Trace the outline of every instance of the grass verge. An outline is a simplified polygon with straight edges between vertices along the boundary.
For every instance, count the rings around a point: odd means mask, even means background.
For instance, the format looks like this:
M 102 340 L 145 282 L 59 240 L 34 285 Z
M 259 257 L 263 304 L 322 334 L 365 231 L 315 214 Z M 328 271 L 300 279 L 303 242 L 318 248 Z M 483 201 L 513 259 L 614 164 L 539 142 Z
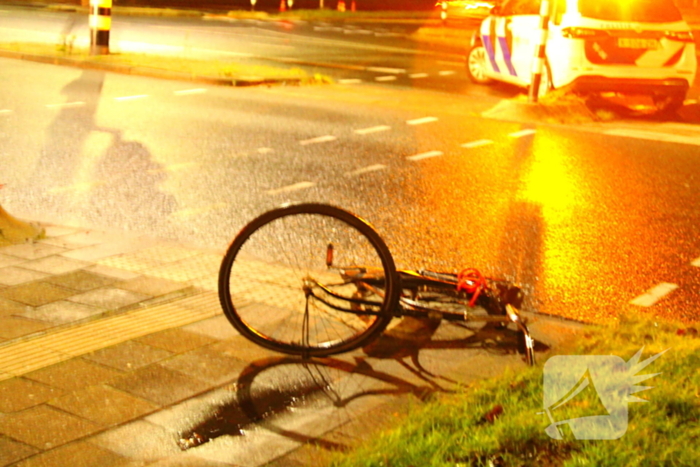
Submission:
M 412 411 L 396 429 L 380 434 L 350 453 L 335 455 L 330 464 L 334 467 L 390 467 L 531 466 L 685 466 L 698 465 L 700 439 L 700 340 L 696 328 L 677 323 L 623 317 L 616 325 L 591 328 L 568 354 L 573 355 L 617 355 L 627 362 L 643 347 L 641 361 L 669 349 L 645 369 L 632 374 L 657 375 L 646 381 L 634 380 L 632 384 L 654 386 L 651 391 L 638 393 L 636 397 L 648 399 L 647 403 L 629 403 L 627 431 L 618 439 L 576 440 L 570 431 L 560 440 L 550 438 L 545 431 L 551 420 L 543 413 L 543 366 L 505 375 L 462 390 L 457 394 L 441 396 L 433 401 Z M 554 409 L 555 419 L 561 421 L 585 416 L 606 414 L 597 393 L 589 387 L 559 409 Z
M 287 68 L 259 65 L 253 65 L 215 59 L 199 59 L 183 57 L 171 54 L 164 55 L 128 52 L 119 52 L 106 55 L 90 55 L 88 49 L 61 44 L 28 43 L 0 43 L 0 50 L 4 50 L 17 53 L 47 57 L 66 58 L 78 63 L 91 63 L 111 66 L 117 69 L 152 69 L 203 77 L 255 80 L 269 80 L 292 81 L 301 84 L 322 84 L 332 82 L 331 78 L 321 74 L 310 74 L 299 68 Z

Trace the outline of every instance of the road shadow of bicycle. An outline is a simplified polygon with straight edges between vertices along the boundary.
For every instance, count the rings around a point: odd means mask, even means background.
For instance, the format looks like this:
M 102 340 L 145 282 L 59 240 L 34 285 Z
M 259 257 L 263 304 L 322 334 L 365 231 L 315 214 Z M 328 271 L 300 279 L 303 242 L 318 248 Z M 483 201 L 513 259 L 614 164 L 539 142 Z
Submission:
M 491 324 L 475 329 L 425 318 L 405 318 L 362 350 L 332 358 L 273 357 L 257 360 L 249 364 L 227 388 L 233 394 L 223 402 L 214 405 L 200 421 L 179 433 L 178 446 L 184 451 L 226 436 L 240 437 L 260 428 L 302 444 L 314 445 L 325 451 L 344 451 L 350 448 L 352 441 L 333 432 L 360 423 L 364 432 L 378 428 L 384 418 L 375 414 L 378 408 L 401 397 L 420 402 L 429 401 L 435 394 L 455 392 L 461 383 L 443 371 L 426 368 L 420 361 L 421 352 L 441 352 L 445 350 L 481 349 L 496 356 L 517 354 L 517 331 L 498 328 Z M 544 344 L 538 344 L 536 350 L 548 350 Z

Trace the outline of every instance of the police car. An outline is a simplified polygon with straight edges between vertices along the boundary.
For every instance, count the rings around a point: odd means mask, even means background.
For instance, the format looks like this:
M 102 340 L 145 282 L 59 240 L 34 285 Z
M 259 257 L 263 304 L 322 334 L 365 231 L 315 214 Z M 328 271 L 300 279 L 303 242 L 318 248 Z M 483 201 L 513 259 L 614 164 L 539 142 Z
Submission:
M 690 29 L 672 0 L 550 0 L 548 35 L 539 96 L 555 88 L 568 87 L 577 92 L 592 92 L 650 96 L 659 111 L 675 110 L 682 106 L 688 90 L 695 79 L 697 64 L 694 39 Z M 473 37 L 467 57 L 467 71 L 471 80 L 480 84 L 489 84 L 495 80 L 525 87 L 530 86 L 540 34 L 540 0 L 506 0 L 493 8 Z

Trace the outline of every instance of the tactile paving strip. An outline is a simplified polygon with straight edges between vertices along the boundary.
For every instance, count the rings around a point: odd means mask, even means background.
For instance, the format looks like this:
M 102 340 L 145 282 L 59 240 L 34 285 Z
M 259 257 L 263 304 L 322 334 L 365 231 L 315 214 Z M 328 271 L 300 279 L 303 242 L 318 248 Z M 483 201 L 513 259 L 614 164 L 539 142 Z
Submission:
M 0 380 L 10 379 L 75 357 L 146 335 L 199 321 L 220 314 L 221 310 L 217 295 L 213 293 L 204 293 L 171 303 L 159 305 L 148 308 L 137 310 L 72 327 L 0 347 Z

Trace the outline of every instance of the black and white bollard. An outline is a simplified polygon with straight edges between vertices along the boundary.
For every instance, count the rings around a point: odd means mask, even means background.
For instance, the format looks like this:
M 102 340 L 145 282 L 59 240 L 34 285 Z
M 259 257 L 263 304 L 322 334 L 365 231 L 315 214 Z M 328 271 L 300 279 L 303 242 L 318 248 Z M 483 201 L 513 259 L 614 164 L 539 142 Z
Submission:
M 529 102 L 538 102 L 539 89 L 542 79 L 542 71 L 545 66 L 546 48 L 550 15 L 550 9 L 549 0 L 542 0 L 540 7 L 540 34 L 533 63 L 531 84 L 529 90 Z
M 90 55 L 104 55 L 109 54 L 109 38 L 111 26 L 111 16 L 112 0 L 90 0 L 90 12 L 89 23 L 91 34 L 90 51 Z

